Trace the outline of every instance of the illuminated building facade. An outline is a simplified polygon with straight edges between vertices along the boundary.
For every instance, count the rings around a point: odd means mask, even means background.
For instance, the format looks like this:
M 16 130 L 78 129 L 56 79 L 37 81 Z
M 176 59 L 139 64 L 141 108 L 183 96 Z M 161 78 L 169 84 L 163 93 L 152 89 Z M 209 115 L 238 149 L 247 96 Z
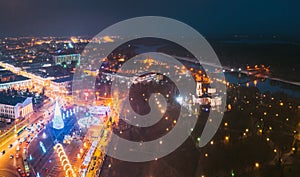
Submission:
M 5 69 L 0 66 L 0 90 L 5 90 L 11 88 L 20 89 L 24 89 L 32 86 L 32 80 L 29 78 L 19 75 L 12 73 L 12 72 Z
M 30 97 L 25 98 L 21 97 L 11 96 L 1 95 L 0 98 L 0 121 L 9 123 L 10 122 L 13 120 L 20 118 L 23 118 L 33 112 L 33 109 L 32 98 Z
M 202 105 L 208 105 L 208 104 L 212 106 L 213 107 L 222 105 L 222 101 L 221 97 L 217 96 L 212 97 L 212 98 L 207 96 L 203 96 L 204 94 L 203 90 L 206 90 L 206 88 L 203 88 L 201 82 L 197 82 L 196 89 L 196 96 L 193 96 L 193 103 L 196 103 Z M 217 93 L 216 88 L 207 88 L 207 92 L 206 93 L 210 95 L 215 94 Z
M 72 61 L 78 61 L 76 62 L 80 63 L 80 54 L 72 54 L 68 55 L 61 55 L 53 56 L 53 59 L 56 65 L 62 65 L 63 63 L 70 64 L 71 64 Z
M 17 81 L 5 82 L 0 82 L 0 90 L 5 90 L 11 88 L 20 89 L 24 89 L 32 86 L 32 80 L 28 78 L 25 78 L 24 76 L 24 78 Z
M 51 87 L 53 91 L 62 93 L 66 93 L 66 94 L 70 91 L 71 91 L 72 82 L 73 78 L 72 76 L 68 76 L 70 77 L 61 78 L 53 80 L 50 83 L 50 87 Z
M 203 95 L 202 88 L 202 83 L 201 82 L 197 82 L 196 91 L 197 96 L 202 96 Z

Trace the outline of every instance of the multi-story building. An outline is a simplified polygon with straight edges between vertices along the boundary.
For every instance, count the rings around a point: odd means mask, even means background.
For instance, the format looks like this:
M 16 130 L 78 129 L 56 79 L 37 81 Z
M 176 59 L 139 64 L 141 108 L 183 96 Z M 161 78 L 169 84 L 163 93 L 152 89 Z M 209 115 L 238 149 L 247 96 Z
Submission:
M 51 66 L 47 67 L 43 67 L 38 69 L 29 69 L 22 71 L 22 75 L 23 75 L 32 79 L 32 82 L 44 87 L 48 87 L 51 85 L 51 81 L 54 80 L 68 77 L 72 74 L 70 72 L 66 71 L 63 67 L 59 66 Z
M 15 74 L 10 71 L 3 69 L 0 68 L 0 90 L 4 90 L 10 88 L 20 89 L 24 89 L 32 86 L 32 80 L 29 78 L 19 75 Z
M 78 61 L 76 62 L 80 63 L 80 54 L 71 54 L 67 55 L 61 55 L 53 56 L 53 59 L 56 65 L 62 65 L 63 63 L 67 64 L 71 64 L 72 61 Z
M 28 98 L 17 96 L 13 96 L 2 94 L 0 96 L 0 121 L 10 123 L 12 120 L 25 118 L 28 115 L 33 112 L 33 110 L 32 97 L 26 97 Z
M 58 92 L 68 94 L 70 92 L 71 94 L 71 90 L 72 84 L 73 76 L 68 76 L 70 77 L 61 78 L 53 80 L 50 83 L 50 89 L 55 92 Z

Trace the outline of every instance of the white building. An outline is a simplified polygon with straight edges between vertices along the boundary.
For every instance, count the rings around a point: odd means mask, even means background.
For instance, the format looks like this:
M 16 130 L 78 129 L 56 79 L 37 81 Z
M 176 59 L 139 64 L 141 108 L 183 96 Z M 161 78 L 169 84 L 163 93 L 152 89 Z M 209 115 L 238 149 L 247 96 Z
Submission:
M 20 118 L 23 118 L 27 116 L 31 113 L 33 112 L 33 108 L 32 99 L 31 97 L 27 97 L 27 98 L 11 96 L 1 95 L 0 98 L 0 121 L 9 123 L 13 120 Z
M 221 106 L 222 104 L 222 98 L 218 96 L 212 97 L 214 98 L 206 97 L 202 97 L 198 98 L 194 96 L 193 97 L 193 102 L 194 104 L 207 105 L 211 105 L 213 107 L 217 106 Z
M 202 96 L 203 95 L 202 88 L 202 83 L 200 82 L 195 83 L 197 84 L 196 87 L 196 95 L 198 96 Z
M 14 73 L 0 66 L 0 90 L 5 90 L 9 88 L 21 89 L 25 89 L 29 87 L 31 87 L 32 83 L 31 79 Z
M 25 76 L 23 80 L 22 78 L 17 81 L 3 82 L 0 81 L 0 90 L 5 90 L 11 88 L 20 89 L 24 89 L 32 86 L 32 80 L 28 78 L 25 78 Z
M 68 55 L 61 55 L 53 56 L 53 59 L 56 65 L 61 65 L 62 63 L 71 64 L 72 61 L 78 61 L 76 62 L 80 63 L 80 54 L 70 54 Z

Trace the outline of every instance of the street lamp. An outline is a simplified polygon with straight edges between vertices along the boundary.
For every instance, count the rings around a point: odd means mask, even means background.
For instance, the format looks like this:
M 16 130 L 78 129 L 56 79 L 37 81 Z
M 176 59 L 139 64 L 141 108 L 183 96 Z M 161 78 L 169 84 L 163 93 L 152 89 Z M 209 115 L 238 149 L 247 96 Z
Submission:
M 257 161 L 255 164 L 255 168 L 259 168 L 260 166 L 260 165 Z

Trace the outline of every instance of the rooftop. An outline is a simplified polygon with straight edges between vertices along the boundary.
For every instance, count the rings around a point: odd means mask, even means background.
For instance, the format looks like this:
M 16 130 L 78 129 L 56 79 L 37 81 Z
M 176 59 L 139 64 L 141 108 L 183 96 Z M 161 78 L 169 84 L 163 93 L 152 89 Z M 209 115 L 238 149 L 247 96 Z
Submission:
M 17 75 L 11 72 L 12 71 L 5 70 L 1 70 L 0 68 L 0 84 L 2 84 L 12 82 L 16 82 L 20 81 L 29 80 L 29 78 L 19 75 Z M 5 81 L 2 81 L 3 76 L 4 77 L 9 77 L 9 79 L 5 79 Z
M 4 93 L 0 93 L 0 104 L 4 104 L 14 106 L 19 103 L 23 103 L 26 99 L 26 97 L 16 96 L 8 95 Z
M 70 72 L 69 72 L 65 69 L 58 65 L 57 66 L 53 66 L 45 67 L 37 69 L 26 69 L 26 71 L 34 74 L 39 76 L 43 78 L 51 77 L 55 77 L 56 78 L 70 75 Z
M 0 67 L 0 77 L 5 76 L 11 76 L 15 75 L 15 74 L 8 70 L 2 69 L 2 71 Z
M 71 76 L 62 78 L 53 80 L 53 82 L 60 83 L 67 82 L 68 81 L 72 81 L 73 79 L 73 75 Z

